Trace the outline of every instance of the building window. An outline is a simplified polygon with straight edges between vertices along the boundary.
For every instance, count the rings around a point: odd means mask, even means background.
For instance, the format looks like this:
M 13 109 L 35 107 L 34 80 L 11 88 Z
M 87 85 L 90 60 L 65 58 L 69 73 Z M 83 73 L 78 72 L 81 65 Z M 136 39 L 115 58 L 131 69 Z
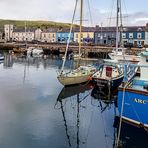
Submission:
M 78 38 L 78 34 L 76 34 L 76 38 Z
M 122 33 L 122 38 L 125 39 L 126 37 L 126 33 Z
M 106 33 L 105 32 L 104 37 L 106 37 Z
M 53 33 L 52 37 L 54 38 L 55 36 Z
M 112 38 L 114 38 L 114 34 L 112 34 Z
M 100 37 L 100 33 L 98 33 L 98 37 Z
M 137 33 L 137 38 L 142 38 L 142 34 L 141 33 Z
M 129 33 L 129 38 L 133 38 L 133 33 Z

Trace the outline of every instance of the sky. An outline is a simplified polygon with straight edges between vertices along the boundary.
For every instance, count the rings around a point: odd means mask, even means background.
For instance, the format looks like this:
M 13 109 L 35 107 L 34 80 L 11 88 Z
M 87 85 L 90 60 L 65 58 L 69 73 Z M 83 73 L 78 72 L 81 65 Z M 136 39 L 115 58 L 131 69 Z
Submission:
M 0 19 L 5 19 L 26 20 L 43 20 L 61 22 L 71 23 L 74 8 L 76 0 L 0 0 Z M 115 16 L 116 4 L 116 0 L 83 0 L 84 2 L 83 20 L 83 24 L 87 26 L 92 26 L 99 25 L 106 26 L 115 25 Z M 145 25 L 148 21 L 148 0 L 122 0 L 123 25 L 127 26 L 128 25 Z M 76 12 L 75 21 L 74 23 L 78 23 L 79 17 L 79 6 Z

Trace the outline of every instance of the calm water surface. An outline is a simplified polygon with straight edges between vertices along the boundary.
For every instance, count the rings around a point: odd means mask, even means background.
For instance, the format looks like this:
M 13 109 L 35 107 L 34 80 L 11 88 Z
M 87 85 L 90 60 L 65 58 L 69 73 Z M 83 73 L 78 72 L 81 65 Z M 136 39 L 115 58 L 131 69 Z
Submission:
M 0 64 L 0 147 L 3 148 L 74 148 L 110 148 L 114 147 L 116 131 L 113 127 L 114 117 L 115 114 L 114 109 L 115 108 L 114 103 L 109 104 L 106 100 L 101 100 L 101 96 L 100 94 L 97 100 L 94 96 L 91 85 L 83 85 L 64 88 L 58 81 L 56 77 L 62 62 L 61 60 L 53 58 L 44 59 L 36 58 L 24 58 L 17 56 L 6 55 L 5 61 Z M 72 60 L 65 65 L 67 69 L 71 67 Z M 123 135 L 125 139 L 126 144 L 126 135 Z M 129 136 L 127 140 L 131 140 Z

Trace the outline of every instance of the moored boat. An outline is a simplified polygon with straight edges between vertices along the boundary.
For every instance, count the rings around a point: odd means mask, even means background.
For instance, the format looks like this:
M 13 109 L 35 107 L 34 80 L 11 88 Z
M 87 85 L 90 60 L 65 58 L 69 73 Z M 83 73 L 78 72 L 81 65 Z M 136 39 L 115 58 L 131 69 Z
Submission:
M 120 85 L 122 81 L 124 76 L 123 73 L 123 66 L 117 63 L 111 62 L 113 61 L 107 60 L 109 61 L 100 65 L 98 71 L 94 74 L 92 76 L 92 80 L 98 85 L 102 85 L 112 88 L 110 89 L 114 89 Z
M 148 70 L 148 49 L 145 49 L 147 50 L 141 53 L 140 64 L 134 66 L 139 66 L 140 68 L 140 76 L 134 76 L 134 78 L 128 81 L 125 81 L 123 85 L 119 87 L 118 98 L 118 108 L 120 115 L 121 118 L 132 123 L 148 128 L 148 120 L 147 116 L 148 110 L 148 74 L 147 76 Z M 125 80 L 127 80 L 126 77 Z
M 62 73 L 57 77 L 60 83 L 65 86 L 72 85 L 74 85 L 82 83 L 89 81 L 90 77 L 94 72 L 95 74 L 96 68 L 92 66 L 80 66 L 80 67 L 67 73 Z

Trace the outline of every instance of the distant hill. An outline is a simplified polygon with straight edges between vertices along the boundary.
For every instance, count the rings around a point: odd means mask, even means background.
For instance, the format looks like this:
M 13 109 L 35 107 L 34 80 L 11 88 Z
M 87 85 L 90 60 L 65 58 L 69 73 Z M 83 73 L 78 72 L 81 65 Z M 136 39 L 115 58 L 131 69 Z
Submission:
M 23 28 L 25 27 L 25 23 L 26 21 L 26 26 L 29 28 L 43 28 L 41 29 L 47 28 L 51 28 L 49 27 L 56 28 L 69 28 L 70 26 L 70 24 L 68 23 L 53 22 L 51 21 L 33 21 L 17 20 L 6 20 L 0 19 L 0 28 L 4 28 L 2 27 L 6 24 L 12 24 L 17 28 Z M 76 27 L 79 25 L 74 25 L 74 27 Z

